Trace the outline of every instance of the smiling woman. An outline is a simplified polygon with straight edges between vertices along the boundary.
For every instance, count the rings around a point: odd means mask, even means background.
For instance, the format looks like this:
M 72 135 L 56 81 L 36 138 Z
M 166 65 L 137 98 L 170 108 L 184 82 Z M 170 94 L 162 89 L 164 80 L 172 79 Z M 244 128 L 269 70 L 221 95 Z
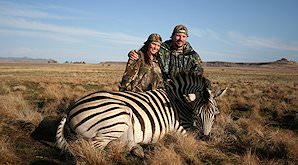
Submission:
M 157 58 L 157 52 L 159 51 L 162 41 L 161 35 L 153 33 L 148 38 L 143 47 L 137 52 L 140 57 L 137 60 L 129 59 L 121 82 L 120 81 L 119 89 L 120 91 L 124 91 L 128 90 L 130 91 L 139 92 L 151 90 L 164 87 L 163 82 L 163 81 L 160 67 Z

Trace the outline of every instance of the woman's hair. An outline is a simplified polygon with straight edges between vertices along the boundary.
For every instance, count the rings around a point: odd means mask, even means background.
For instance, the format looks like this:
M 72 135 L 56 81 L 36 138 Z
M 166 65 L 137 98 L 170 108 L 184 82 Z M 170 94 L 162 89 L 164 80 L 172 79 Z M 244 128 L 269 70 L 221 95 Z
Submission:
M 140 50 L 141 54 L 142 52 L 141 57 L 142 55 L 146 64 L 150 64 L 150 59 L 148 55 L 147 56 L 147 52 L 149 47 L 150 42 L 146 43 L 145 43 Z

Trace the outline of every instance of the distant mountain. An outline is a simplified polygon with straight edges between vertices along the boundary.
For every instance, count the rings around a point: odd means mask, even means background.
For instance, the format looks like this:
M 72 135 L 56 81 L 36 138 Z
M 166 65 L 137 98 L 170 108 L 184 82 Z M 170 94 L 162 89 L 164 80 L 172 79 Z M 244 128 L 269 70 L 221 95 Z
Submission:
M 203 66 L 208 67 L 260 67 L 273 66 L 271 67 L 278 66 L 285 66 L 289 65 L 289 66 L 298 64 L 294 61 L 291 61 L 285 58 L 282 58 L 282 59 L 270 62 L 249 63 L 241 62 L 231 62 L 215 61 L 211 61 L 203 62 Z M 126 62 L 116 61 L 105 61 L 107 62 L 102 62 L 98 64 L 105 65 L 126 65 Z
M 233 62 L 215 61 L 211 61 L 203 62 L 203 66 L 208 67 L 264 67 L 273 66 L 271 67 L 280 66 L 295 66 L 298 64 L 294 61 L 292 61 L 285 58 L 280 58 L 282 59 L 270 62 L 259 62 L 253 63 L 237 62 Z M 0 57 L 0 63 L 18 63 L 16 62 L 25 63 L 59 63 L 55 60 L 51 59 L 36 59 L 25 57 Z M 103 65 L 126 65 L 126 62 L 120 61 L 107 61 L 105 62 L 101 62 L 98 64 Z M 86 63 L 84 62 L 65 62 L 68 63 Z
M 36 59 L 25 57 L 0 57 L 0 63 L 59 63 L 55 60 L 51 59 Z
M 271 66 L 289 65 L 294 65 L 298 64 L 294 61 L 291 61 L 285 58 L 282 58 L 282 59 L 270 62 L 263 62 L 253 63 L 235 62 L 231 62 L 213 61 L 203 62 L 203 66 L 212 67 L 254 67 Z
M 98 64 L 103 65 L 126 65 L 127 62 L 119 61 L 107 61 L 105 62 L 101 62 Z

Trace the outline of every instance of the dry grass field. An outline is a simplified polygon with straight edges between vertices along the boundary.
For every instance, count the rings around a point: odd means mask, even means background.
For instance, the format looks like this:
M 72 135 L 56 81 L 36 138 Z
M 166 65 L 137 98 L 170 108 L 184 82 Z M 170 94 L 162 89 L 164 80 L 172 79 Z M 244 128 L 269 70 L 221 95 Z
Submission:
M 214 125 L 211 138 L 205 141 L 195 138 L 195 136 L 181 137 L 175 134 L 170 134 L 156 144 L 143 146 L 145 151 L 145 158 L 139 158 L 128 154 L 123 144 L 113 144 L 104 152 L 95 151 L 86 141 L 72 141 L 71 146 L 74 157 L 61 154 L 59 150 L 54 147 L 54 137 L 56 123 L 65 112 L 68 106 L 84 95 L 99 90 L 118 90 L 117 85 L 120 80 L 125 67 L 124 65 L 108 64 L 42 64 L 0 63 L 0 164 L 105 164 L 248 164 L 252 165 L 259 164 L 297 164 L 298 160 L 298 65 L 291 65 L 265 66 L 256 68 L 248 67 L 205 67 L 205 74 L 213 83 L 214 90 L 222 89 L 228 87 L 226 95 L 218 102 L 221 112 Z

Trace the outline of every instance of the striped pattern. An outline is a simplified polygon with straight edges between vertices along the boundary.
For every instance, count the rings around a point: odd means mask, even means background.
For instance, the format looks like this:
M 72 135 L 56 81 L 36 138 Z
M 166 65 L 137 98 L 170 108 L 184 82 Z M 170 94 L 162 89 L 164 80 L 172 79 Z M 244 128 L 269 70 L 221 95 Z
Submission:
M 160 139 L 167 133 L 173 131 L 185 134 L 187 129 L 192 127 L 195 121 L 202 119 L 203 122 L 200 122 L 205 134 L 209 134 L 213 123 L 214 117 L 218 112 L 216 103 L 206 85 L 206 78 L 188 73 L 181 72 L 167 86 L 166 90 L 160 89 L 141 93 L 125 92 L 96 92 L 88 95 L 78 100 L 74 106 L 70 110 L 66 117 L 63 118 L 58 128 L 56 137 L 57 139 L 57 146 L 62 149 L 67 149 L 67 143 L 63 135 L 65 124 L 78 135 L 91 140 L 94 146 L 98 148 L 104 148 L 110 141 L 118 139 L 128 142 L 132 147 L 139 143 L 152 143 L 156 142 Z

